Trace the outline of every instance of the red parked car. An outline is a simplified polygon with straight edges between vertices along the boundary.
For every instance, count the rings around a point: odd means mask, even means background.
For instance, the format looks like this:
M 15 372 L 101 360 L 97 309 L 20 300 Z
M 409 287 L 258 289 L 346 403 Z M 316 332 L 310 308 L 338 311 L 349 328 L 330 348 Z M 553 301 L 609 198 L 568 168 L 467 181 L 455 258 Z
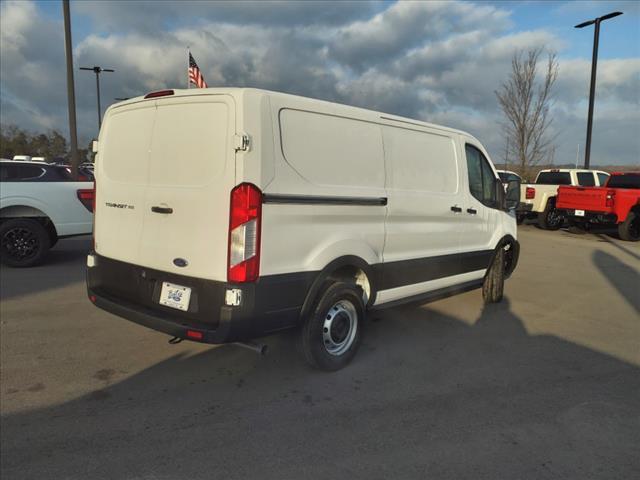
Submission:
M 590 224 L 617 225 L 620 238 L 629 241 L 640 241 L 640 172 L 614 172 L 603 187 L 593 187 L 559 186 L 556 208 L 563 211 L 571 223 L 585 226 Z

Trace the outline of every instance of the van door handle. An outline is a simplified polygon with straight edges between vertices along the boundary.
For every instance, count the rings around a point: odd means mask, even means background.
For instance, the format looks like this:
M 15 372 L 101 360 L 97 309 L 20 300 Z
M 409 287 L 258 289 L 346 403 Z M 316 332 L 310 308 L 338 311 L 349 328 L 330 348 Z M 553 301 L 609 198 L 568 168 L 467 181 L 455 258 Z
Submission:
M 456 213 L 460 213 L 462 210 L 462 208 L 454 205 L 455 206 L 451 206 L 451 211 L 455 212 Z
M 173 209 L 169 207 L 152 206 L 151 209 L 152 212 L 155 213 L 165 214 L 169 214 L 173 213 Z
M 467 211 L 467 213 L 474 215 L 477 214 L 477 210 L 476 210 L 472 208 L 468 208 Z

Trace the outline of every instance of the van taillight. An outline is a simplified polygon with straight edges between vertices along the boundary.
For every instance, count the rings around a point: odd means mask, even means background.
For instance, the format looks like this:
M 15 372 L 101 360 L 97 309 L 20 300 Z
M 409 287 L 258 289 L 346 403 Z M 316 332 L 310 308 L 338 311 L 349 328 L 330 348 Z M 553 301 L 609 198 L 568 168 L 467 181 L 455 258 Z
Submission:
M 535 196 L 535 188 L 531 187 L 527 187 L 525 193 L 525 198 L 528 199 L 533 199 Z
M 608 190 L 606 194 L 605 206 L 608 207 L 613 207 L 614 205 L 615 191 L 613 190 Z
M 94 212 L 95 202 L 95 188 L 93 189 L 81 189 L 77 190 L 77 196 L 80 201 L 90 212 Z
M 259 277 L 262 193 L 256 186 L 248 183 L 243 183 L 234 188 L 231 193 L 228 250 L 228 281 L 235 283 L 253 282 Z

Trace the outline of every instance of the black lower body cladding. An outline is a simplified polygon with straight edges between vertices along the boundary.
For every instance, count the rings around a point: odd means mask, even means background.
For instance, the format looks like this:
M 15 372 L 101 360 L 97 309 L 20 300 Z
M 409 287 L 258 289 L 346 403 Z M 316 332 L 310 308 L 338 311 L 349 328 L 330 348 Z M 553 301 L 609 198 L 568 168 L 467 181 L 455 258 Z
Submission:
M 87 277 L 88 294 L 96 306 L 126 319 L 173 336 L 209 343 L 224 343 L 251 339 L 296 325 L 307 292 L 317 272 L 267 276 L 254 283 L 237 285 L 224 282 L 201 279 L 159 271 L 103 257 L 94 253 L 97 266 L 88 268 Z M 163 282 L 168 282 L 191 288 L 191 298 L 188 311 L 182 311 L 158 304 Z M 238 306 L 225 306 L 225 293 L 230 287 L 242 290 L 242 303 Z M 198 332 L 202 338 L 187 335 L 187 331 Z
M 87 277 L 88 294 L 96 306 L 121 317 L 173 336 L 208 343 L 223 343 L 247 340 L 297 326 L 306 301 L 315 299 L 331 276 L 330 268 L 321 271 L 302 272 L 263 276 L 253 283 L 238 284 L 202 279 L 160 271 L 103 257 L 94 253 L 96 266 L 88 268 Z M 485 269 L 492 263 L 495 250 L 478 251 L 370 265 L 368 273 L 372 278 L 373 288 L 377 291 L 410 285 Z M 191 288 L 191 297 L 187 312 L 159 304 L 163 281 Z M 225 305 L 225 296 L 228 289 L 241 289 L 243 302 L 237 306 Z M 513 251 L 507 275 L 514 269 L 518 259 L 518 242 L 512 239 Z M 469 284 L 448 288 L 446 296 L 466 290 Z M 392 303 L 397 304 L 412 300 L 408 298 Z

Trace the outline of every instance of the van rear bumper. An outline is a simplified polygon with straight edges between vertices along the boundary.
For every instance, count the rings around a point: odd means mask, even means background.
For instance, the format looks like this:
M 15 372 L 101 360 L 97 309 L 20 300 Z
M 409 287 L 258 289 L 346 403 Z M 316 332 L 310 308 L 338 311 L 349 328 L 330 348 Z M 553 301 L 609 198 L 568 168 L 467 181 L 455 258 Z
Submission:
M 87 269 L 87 290 L 90 300 L 99 308 L 133 322 L 173 336 L 199 342 L 216 344 L 248 340 L 297 325 L 304 300 L 314 277 L 313 273 L 278 275 L 264 277 L 251 284 L 230 284 L 226 282 L 200 279 L 153 270 L 103 257 L 93 253 L 93 266 Z M 163 280 L 192 288 L 192 301 L 187 313 L 160 305 L 157 300 Z M 242 303 L 238 306 L 225 305 L 225 292 L 230 288 L 242 290 Z
M 115 301 L 104 296 L 99 295 L 89 289 L 88 291 L 89 297 L 96 306 L 110 313 L 144 326 L 176 337 L 206 343 L 220 344 L 245 338 L 233 338 L 231 330 L 231 315 L 225 322 L 221 318 L 217 328 L 207 328 L 200 325 L 196 326 L 182 320 L 165 316 L 159 316 L 157 312 L 144 308 L 139 305 L 134 305 L 119 299 Z M 188 332 L 196 332 L 202 335 L 200 339 L 193 338 L 193 334 L 189 335 Z

